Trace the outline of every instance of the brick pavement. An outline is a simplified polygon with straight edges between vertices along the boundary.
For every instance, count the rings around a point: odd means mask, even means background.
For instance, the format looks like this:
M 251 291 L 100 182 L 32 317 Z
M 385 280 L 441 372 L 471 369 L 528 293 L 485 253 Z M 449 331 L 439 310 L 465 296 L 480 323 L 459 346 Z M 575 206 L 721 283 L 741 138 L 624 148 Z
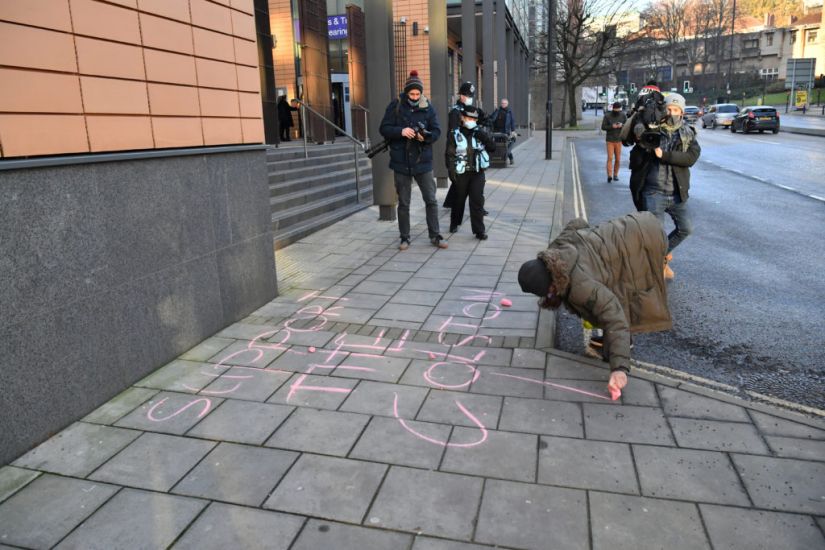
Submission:
M 181 356 L 0 471 L 0 548 L 209 548 L 470 550 L 483 548 L 542 549 L 757 549 L 825 548 L 825 424 L 654 374 L 636 374 L 619 402 L 611 402 L 604 391 L 608 371 L 599 362 L 535 347 L 539 322 L 535 300 L 521 294 L 514 278 L 519 265 L 543 246 L 558 217 L 560 160 L 543 161 L 541 135 L 517 149 L 517 167 L 491 171 L 488 185 L 489 241 L 477 242 L 466 226 L 449 238 L 450 249 L 436 251 L 427 241 L 420 200 L 413 214 L 415 236 L 410 250 L 398 253 L 396 225 L 377 221 L 370 208 L 277 253 L 282 296 Z M 504 296 L 514 301 L 510 309 L 498 305 Z

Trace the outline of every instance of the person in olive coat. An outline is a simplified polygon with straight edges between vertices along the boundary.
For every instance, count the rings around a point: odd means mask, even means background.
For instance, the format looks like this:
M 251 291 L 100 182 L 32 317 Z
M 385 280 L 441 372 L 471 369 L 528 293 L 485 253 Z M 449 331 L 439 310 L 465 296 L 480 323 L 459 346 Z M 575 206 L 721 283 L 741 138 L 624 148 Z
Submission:
M 564 304 L 568 310 L 604 331 L 604 358 L 609 362 L 611 372 L 609 386 L 620 390 L 626 385 L 630 367 L 631 333 L 655 332 L 670 329 L 672 324 L 662 266 L 668 243 L 660 222 L 651 212 L 637 212 L 591 227 L 582 219 L 573 219 L 536 259 L 523 264 L 517 277 L 522 290 L 540 296 L 540 307 L 555 309 Z

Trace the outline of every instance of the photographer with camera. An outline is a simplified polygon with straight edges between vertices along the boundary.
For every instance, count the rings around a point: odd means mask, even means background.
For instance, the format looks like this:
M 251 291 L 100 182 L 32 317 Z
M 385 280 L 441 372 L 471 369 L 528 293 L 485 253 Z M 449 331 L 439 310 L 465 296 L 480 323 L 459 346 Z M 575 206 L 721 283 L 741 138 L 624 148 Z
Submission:
M 463 220 L 465 205 L 469 195 L 470 216 L 472 231 L 478 240 L 487 240 L 487 236 L 483 219 L 485 170 L 489 165 L 489 153 L 495 150 L 496 145 L 491 135 L 478 125 L 479 110 L 472 106 L 464 106 L 461 115 L 461 125 L 450 132 L 447 137 L 448 141 L 446 147 L 447 165 L 454 191 L 450 230 L 451 234 L 457 232 Z
M 390 157 L 390 167 L 393 171 L 398 200 L 397 213 L 401 240 L 399 250 L 406 250 L 410 244 L 410 217 L 409 213 L 412 179 L 416 180 L 426 206 L 426 215 L 429 237 L 432 244 L 439 248 L 447 248 L 447 244 L 439 233 L 438 208 L 436 198 L 436 186 L 432 170 L 432 143 L 438 139 L 441 133 L 435 109 L 423 95 L 423 84 L 416 71 L 411 71 L 402 94 L 388 105 L 380 126 L 380 133 L 389 141 Z
M 664 226 L 664 214 L 668 212 L 676 227 L 668 236 L 668 246 L 663 268 L 665 279 L 672 279 L 675 275 L 668 264 L 672 259 L 671 251 L 692 233 L 692 225 L 687 205 L 690 183 L 690 167 L 696 163 L 701 152 L 694 129 L 683 121 L 685 98 L 679 94 L 671 93 L 665 97 L 666 116 L 655 131 L 646 131 L 630 153 L 630 189 L 636 209 L 652 212 Z

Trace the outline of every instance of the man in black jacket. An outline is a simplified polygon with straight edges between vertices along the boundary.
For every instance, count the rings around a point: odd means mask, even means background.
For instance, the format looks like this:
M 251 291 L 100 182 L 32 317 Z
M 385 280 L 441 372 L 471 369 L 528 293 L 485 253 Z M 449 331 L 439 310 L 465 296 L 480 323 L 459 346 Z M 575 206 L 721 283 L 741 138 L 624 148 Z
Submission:
M 461 115 L 461 126 L 453 130 L 448 134 L 446 150 L 448 168 L 453 185 L 454 192 L 450 232 L 456 233 L 463 220 L 465 204 L 469 195 L 471 229 L 478 240 L 486 240 L 487 236 L 483 219 L 485 170 L 489 165 L 489 153 L 495 150 L 496 145 L 491 135 L 485 130 L 478 126 L 479 110 L 471 106 L 464 106 Z
M 651 211 L 664 225 L 664 214 L 668 212 L 676 227 L 668 236 L 668 247 L 664 267 L 664 277 L 671 280 L 675 275 L 668 264 L 672 259 L 671 251 L 692 233 L 692 225 L 687 205 L 690 185 L 690 167 L 694 165 L 701 153 L 694 129 L 683 121 L 685 100 L 680 94 L 672 93 L 665 97 L 666 118 L 659 126 L 658 133 L 644 139 L 653 139 L 659 143 L 638 143 L 630 153 L 630 188 L 634 203 L 638 210 Z
M 607 160 L 607 182 L 618 181 L 618 176 L 620 161 L 622 144 L 620 135 L 624 124 L 627 119 L 625 115 L 622 111 L 622 104 L 618 102 L 613 103 L 611 112 L 605 114 L 600 128 L 606 132 Z
M 426 206 L 426 215 L 429 237 L 432 244 L 439 248 L 448 248 L 439 232 L 438 208 L 436 198 L 436 186 L 432 171 L 432 143 L 438 139 L 441 133 L 436 111 L 423 94 L 423 84 L 416 71 L 411 71 L 402 94 L 388 105 L 380 126 L 380 133 L 390 141 L 390 167 L 394 172 L 395 185 L 398 196 L 397 211 L 401 242 L 398 249 L 405 250 L 410 246 L 410 220 L 409 211 L 412 180 L 416 180 Z

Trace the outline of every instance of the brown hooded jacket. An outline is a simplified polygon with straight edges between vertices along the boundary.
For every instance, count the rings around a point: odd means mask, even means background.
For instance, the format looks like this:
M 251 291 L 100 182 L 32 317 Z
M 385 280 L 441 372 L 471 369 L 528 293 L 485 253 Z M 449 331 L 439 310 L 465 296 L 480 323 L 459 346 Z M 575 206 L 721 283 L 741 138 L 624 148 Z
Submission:
M 592 228 L 582 219 L 572 220 L 546 250 L 537 255 L 548 268 L 557 293 L 569 310 L 605 331 L 604 344 L 611 370 L 630 367 L 630 334 L 668 330 L 672 325 L 663 273 L 663 263 L 667 248 L 667 240 L 661 225 L 655 216 L 648 212 L 638 212 L 615 219 Z

